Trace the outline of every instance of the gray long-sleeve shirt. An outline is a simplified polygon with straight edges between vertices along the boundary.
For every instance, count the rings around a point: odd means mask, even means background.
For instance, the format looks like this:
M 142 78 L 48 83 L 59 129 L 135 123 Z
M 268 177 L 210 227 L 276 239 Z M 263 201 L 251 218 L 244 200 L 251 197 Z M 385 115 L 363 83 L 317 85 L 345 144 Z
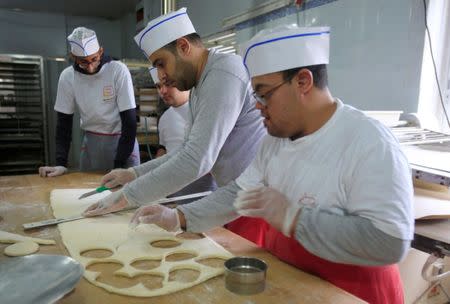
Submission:
M 322 258 L 335 262 L 359 265 L 382 265 L 396 263 L 407 253 L 413 233 L 412 187 L 409 167 L 396 139 L 389 130 L 378 122 L 367 117 L 362 113 L 336 99 L 337 108 L 332 117 L 318 130 L 312 134 L 293 140 L 267 136 L 260 145 L 260 149 L 253 162 L 237 180 L 218 190 L 208 197 L 185 206 L 178 207 L 185 217 L 187 230 L 198 232 L 229 222 L 237 217 L 233 204 L 239 190 L 266 185 L 283 193 L 292 203 L 301 206 L 301 213 L 295 224 L 294 238 L 310 252 Z
M 406 255 L 410 245 L 410 240 L 405 240 L 393 237 L 376 228 L 370 220 L 349 214 L 339 215 L 331 213 L 328 210 L 318 207 L 304 207 L 296 224 L 294 236 L 297 241 L 310 252 L 322 258 L 339 263 L 376 266 L 396 263 Z M 207 197 L 187 205 L 177 207 L 184 215 L 186 222 L 186 230 L 192 232 L 202 232 L 217 226 L 230 222 L 239 216 L 232 205 L 240 188 L 234 181 L 227 185 L 217 190 Z M 310 229 L 320 225 L 321 229 Z
M 222 186 L 239 176 L 250 163 L 257 151 L 260 142 L 266 132 L 262 123 L 260 113 L 255 108 L 255 101 L 251 95 L 252 90 L 248 74 L 239 56 L 219 53 L 210 50 L 207 62 L 198 83 L 191 91 L 190 100 L 190 115 L 184 145 L 177 151 L 133 168 L 138 178 L 124 187 L 124 193 L 128 200 L 141 205 L 169 195 L 209 172 L 212 173 L 218 185 Z

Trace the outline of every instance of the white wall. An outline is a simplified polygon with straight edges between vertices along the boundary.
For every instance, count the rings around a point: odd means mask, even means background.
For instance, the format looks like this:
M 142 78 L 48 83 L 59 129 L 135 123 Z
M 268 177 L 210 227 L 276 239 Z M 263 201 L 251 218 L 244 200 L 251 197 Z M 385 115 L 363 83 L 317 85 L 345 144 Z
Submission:
M 402 110 L 406 112 L 417 112 L 420 67 L 422 60 L 424 33 L 422 0 L 339 0 L 262 24 L 240 30 L 237 39 L 241 42 L 246 41 L 260 29 L 282 23 L 290 23 L 297 22 L 301 25 L 331 25 L 330 87 L 334 95 L 340 98 L 345 102 L 365 110 Z M 59 14 L 31 13 L 0 10 L 0 53 L 34 54 L 53 57 L 67 56 L 66 37 L 75 26 L 85 25 L 96 30 L 101 43 L 109 54 L 115 57 L 144 59 L 133 40 L 135 33 L 134 14 L 129 14 L 118 20 L 112 21 L 101 18 L 69 17 Z M 239 13 L 267 1 L 263 0 L 232 0 L 228 1 L 208 0 L 179 0 L 176 7 L 186 6 L 196 29 L 203 36 L 221 31 L 223 18 Z
M 142 60 L 146 60 L 145 56 L 144 56 L 137 45 L 134 40 L 134 36 L 137 34 L 136 29 L 136 18 L 134 13 L 130 13 L 122 17 L 120 21 L 121 33 L 122 34 L 121 38 L 122 58 L 129 58 Z
M 65 19 L 63 15 L 39 13 L 40 14 L 13 11 L 0 9 L 0 53 L 23 54 L 27 54 L 49 56 L 57 56 L 61 57 L 66 55 L 65 35 Z
M 363 110 L 399 110 L 407 112 L 416 112 L 418 108 L 419 87 L 424 38 L 424 11 L 422 0 L 327 0 L 308 0 L 307 3 L 321 3 L 322 5 L 277 19 L 238 30 L 237 40 L 241 43 L 248 40 L 259 30 L 284 23 L 297 23 L 304 26 L 316 26 L 327 25 L 331 27 L 331 49 L 329 71 L 329 82 L 333 95 L 347 103 Z M 187 7 L 189 15 L 198 33 L 203 36 L 222 31 L 222 19 L 242 12 L 270 0 L 231 0 L 227 1 L 211 0 L 178 0 L 176 8 Z
M 202 36 L 206 36 L 223 30 L 222 25 L 222 20 L 225 18 L 242 12 L 269 0 L 229 0 L 225 1 L 221 0 L 178 0 L 176 3 L 177 8 L 187 7 L 187 11 L 192 21 L 197 32 Z
M 334 0 L 310 0 L 306 3 L 318 2 L 326 4 L 249 27 L 240 29 L 237 36 L 238 42 L 246 41 L 260 29 L 283 23 L 298 23 L 302 25 L 329 25 L 331 29 L 331 51 L 329 71 L 330 79 L 330 87 L 334 96 L 341 98 L 344 102 L 365 110 L 401 110 L 407 112 L 414 112 L 418 109 L 419 79 L 423 49 L 424 33 L 422 0 Z M 100 42 L 109 54 L 118 58 L 133 58 L 145 60 L 132 39 L 136 33 L 134 19 L 134 14 L 129 14 L 118 20 L 112 21 L 101 18 L 69 17 L 59 14 L 16 12 L 0 9 L 0 53 L 38 54 L 47 57 L 65 57 L 67 53 L 66 37 L 74 27 L 82 25 L 93 28 L 97 32 Z M 265 2 L 267 0 L 231 0 L 227 1 L 209 0 L 178 0 L 177 7 L 187 6 L 189 14 L 199 34 L 203 36 L 221 31 L 223 19 Z
M 329 73 L 329 85 L 333 95 L 352 105 L 364 110 L 401 110 L 407 112 L 416 112 L 418 107 L 419 84 L 423 50 L 424 34 L 424 11 L 421 0 L 338 0 L 330 3 L 260 24 L 239 30 L 237 37 L 239 43 L 246 41 L 258 31 L 264 28 L 270 28 L 279 24 L 292 23 L 297 23 L 302 26 L 321 26 L 326 25 L 331 27 L 331 43 Z
M 0 53 L 39 55 L 46 57 L 67 57 L 68 49 L 66 38 L 72 31 L 75 27 L 84 26 L 95 30 L 99 39 L 100 43 L 105 49 L 108 54 L 118 58 L 122 57 L 121 30 L 121 21 L 112 21 L 102 18 L 67 16 L 58 14 L 27 12 L 18 12 L 0 9 Z

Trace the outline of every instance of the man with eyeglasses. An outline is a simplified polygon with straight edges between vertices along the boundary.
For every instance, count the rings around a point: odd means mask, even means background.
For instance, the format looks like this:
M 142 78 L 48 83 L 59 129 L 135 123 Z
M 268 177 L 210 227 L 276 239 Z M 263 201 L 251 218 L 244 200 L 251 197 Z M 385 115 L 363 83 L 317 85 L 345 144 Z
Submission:
M 236 228 L 251 230 L 255 242 L 282 260 L 303 270 L 318 276 L 370 303 L 403 303 L 403 288 L 397 264 L 407 254 L 413 235 L 414 225 L 411 175 L 408 162 L 397 140 L 387 127 L 331 95 L 327 83 L 327 67 L 329 60 L 329 27 L 300 28 L 295 26 L 284 26 L 261 32 L 242 47 L 242 57 L 251 77 L 257 103 L 269 135 L 265 137 L 253 162 L 236 180 L 217 190 L 209 196 L 188 205 L 178 206 L 175 213 L 172 209 L 157 205 L 140 208 L 131 220 L 133 224 L 152 223 L 171 231 L 182 229 L 192 232 L 201 232 L 234 220 L 241 214 L 254 219 Z
M 100 47 L 94 31 L 83 27 L 77 27 L 67 38 L 71 48 L 71 54 L 74 64 L 63 71 L 60 76 L 56 101 L 54 109 L 57 113 L 56 138 L 56 166 L 46 166 L 38 168 L 41 177 L 52 177 L 61 175 L 67 172 L 68 155 L 71 142 L 73 118 L 74 112 L 78 110 L 80 117 L 80 126 L 85 131 L 80 154 L 80 171 L 104 171 L 116 168 L 126 168 L 138 165 L 140 161 L 138 145 L 136 138 L 136 117 L 134 93 L 130 72 L 124 64 L 105 55 L 102 47 Z
M 158 134 L 160 147 L 157 152 L 157 158 L 168 153 L 174 153 L 182 147 L 186 135 L 185 133 L 189 117 L 189 91 L 180 91 L 175 87 L 169 87 L 160 81 L 156 67 L 149 68 L 152 79 L 156 86 L 159 95 L 169 108 L 160 116 L 158 124 Z M 215 181 L 211 173 L 208 173 L 167 197 L 188 195 L 189 194 L 216 190 L 217 186 Z M 187 199 L 177 202 L 179 204 L 187 204 L 197 199 Z

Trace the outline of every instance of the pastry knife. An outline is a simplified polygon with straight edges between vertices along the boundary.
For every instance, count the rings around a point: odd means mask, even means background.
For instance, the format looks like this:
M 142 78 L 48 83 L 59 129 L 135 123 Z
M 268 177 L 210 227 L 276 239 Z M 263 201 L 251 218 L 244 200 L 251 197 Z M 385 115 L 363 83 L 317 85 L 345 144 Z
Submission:
M 37 228 L 54 225 L 61 223 L 87 218 L 82 215 L 76 215 L 71 217 L 51 219 L 36 222 L 28 223 L 23 224 L 24 231 L 25 230 Z M 211 194 L 211 191 L 202 192 L 186 195 L 174 197 L 160 199 L 153 202 L 155 204 L 166 204 L 171 202 L 184 200 L 194 198 L 207 196 L 207 195 Z M 139 207 L 131 207 L 127 208 L 113 212 L 112 213 L 129 211 L 130 210 L 136 209 Z M 109 214 L 111 213 L 106 213 Z
M 96 194 L 100 193 L 106 190 L 108 190 L 112 189 L 105 186 L 101 186 L 92 191 L 90 191 L 81 195 L 78 199 L 82 199 L 90 196 Z

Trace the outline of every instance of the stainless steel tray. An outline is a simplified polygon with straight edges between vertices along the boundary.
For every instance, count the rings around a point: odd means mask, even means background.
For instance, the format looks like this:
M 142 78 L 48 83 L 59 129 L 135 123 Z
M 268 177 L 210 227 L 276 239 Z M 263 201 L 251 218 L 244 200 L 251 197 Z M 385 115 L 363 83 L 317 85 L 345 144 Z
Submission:
M 69 257 L 60 255 L 30 255 L 30 256 L 10 258 L 1 261 L 0 266 L 0 303 L 10 303 L 19 304 L 26 303 L 41 304 L 53 303 L 55 302 L 73 289 L 80 279 L 84 270 L 80 263 Z

